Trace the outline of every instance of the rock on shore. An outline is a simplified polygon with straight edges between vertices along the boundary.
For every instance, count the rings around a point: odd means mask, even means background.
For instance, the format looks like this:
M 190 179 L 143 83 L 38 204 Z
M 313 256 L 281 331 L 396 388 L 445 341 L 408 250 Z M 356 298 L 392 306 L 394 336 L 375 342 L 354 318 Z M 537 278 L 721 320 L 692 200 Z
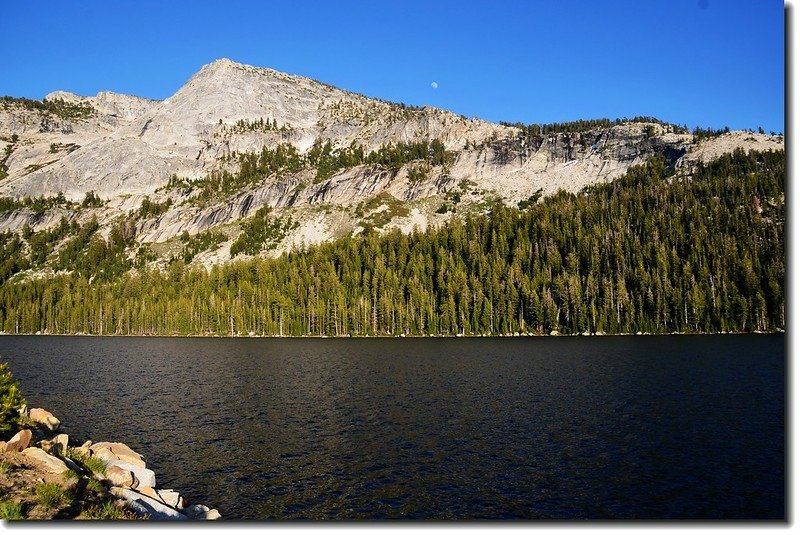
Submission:
M 36 407 L 27 412 L 23 407 L 22 414 L 29 428 L 22 429 L 7 442 L 0 442 L 0 452 L 20 452 L 23 457 L 49 474 L 68 474 L 70 471 L 97 479 L 110 488 L 109 492 L 124 501 L 128 508 L 141 518 L 160 520 L 210 520 L 222 518 L 218 511 L 201 504 L 189 504 L 185 497 L 172 489 L 156 489 L 156 474 L 147 468 L 145 458 L 122 442 L 86 442 L 79 446 L 69 447 L 70 439 L 65 433 L 55 434 L 61 423 L 52 413 Z M 89 464 L 98 468 L 88 469 Z

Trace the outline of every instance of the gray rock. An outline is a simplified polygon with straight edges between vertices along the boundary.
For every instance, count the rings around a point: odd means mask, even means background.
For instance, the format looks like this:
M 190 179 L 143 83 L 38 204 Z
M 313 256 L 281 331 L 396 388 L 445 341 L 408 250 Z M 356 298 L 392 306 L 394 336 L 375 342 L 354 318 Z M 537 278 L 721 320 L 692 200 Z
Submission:
M 130 508 L 141 516 L 147 515 L 150 519 L 159 520 L 186 520 L 187 516 L 176 510 L 152 498 L 130 489 L 124 488 L 118 488 L 113 491 L 114 495 L 125 499 Z
M 156 491 L 158 495 L 162 502 L 171 507 L 180 510 L 184 508 L 185 502 L 182 496 L 177 492 L 171 489 L 164 489 Z
M 111 452 L 110 450 L 106 449 L 94 450 L 90 448 L 90 455 L 103 461 L 107 464 L 114 461 L 119 461 L 118 457 Z
M 561 189 L 578 193 L 584 186 L 612 181 L 652 155 L 665 154 L 681 169 L 737 149 L 783 150 L 783 137 L 733 132 L 694 144 L 691 134 L 679 134 L 660 124 L 627 123 L 583 133 L 560 133 L 534 140 L 523 137 L 517 128 L 462 117 L 436 108 L 409 109 L 365 97 L 305 78 L 222 59 L 205 66 L 171 97 L 161 102 L 107 92 L 89 98 L 60 91 L 47 96 L 93 107 L 90 119 L 59 119 L 19 105 L 0 108 L 0 138 L 19 134 L 18 144 L 0 140 L 0 153 L 9 146 L 8 178 L 0 183 L 0 196 L 48 196 L 63 192 L 68 198 L 79 201 L 91 190 L 110 203 L 88 213 L 57 207 L 40 214 L 26 208 L 0 213 L 0 231 L 19 231 L 27 224 L 37 231 L 57 225 L 62 215 L 69 220 L 96 215 L 104 232 L 121 216 L 139 207 L 145 195 L 161 203 L 171 194 L 175 202 L 162 216 L 139 221 L 136 234 L 141 242 L 162 242 L 182 233 L 196 234 L 214 226 L 238 221 L 265 205 L 289 212 L 301 225 L 286 238 L 286 249 L 327 240 L 337 234 L 330 229 L 342 226 L 338 210 L 330 216 L 308 216 L 307 206 L 327 203 L 344 209 L 377 194 L 388 193 L 406 203 L 446 192 L 464 180 L 472 182 L 475 202 L 497 197 L 512 206 L 540 191 L 546 196 Z M 330 139 L 335 148 L 358 144 L 368 152 L 390 142 L 439 139 L 459 154 L 449 170 L 436 169 L 427 180 L 408 181 L 409 165 L 393 172 L 377 166 L 358 166 L 314 184 L 312 171 L 266 178 L 263 183 L 204 209 L 182 203 L 187 192 L 156 192 L 173 174 L 190 179 L 202 178 L 212 169 L 231 166 L 222 160 L 233 153 L 257 152 L 282 142 L 292 143 L 302 154 L 318 139 Z M 238 120 L 255 121 L 261 119 L 289 125 L 289 132 L 261 131 L 231 132 Z M 416 225 L 439 224 L 443 218 L 418 211 L 422 221 L 396 223 L 407 233 Z M 224 251 L 197 258 L 206 265 L 229 262 L 230 256 Z M 492 138 L 495 143 L 476 148 Z

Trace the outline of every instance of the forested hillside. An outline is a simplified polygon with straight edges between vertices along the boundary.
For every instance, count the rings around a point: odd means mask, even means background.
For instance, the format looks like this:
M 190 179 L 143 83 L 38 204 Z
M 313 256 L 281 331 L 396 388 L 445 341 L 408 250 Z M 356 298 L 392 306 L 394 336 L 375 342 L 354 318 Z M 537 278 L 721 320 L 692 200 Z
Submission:
M 610 183 L 587 187 L 580 194 L 562 193 L 516 209 L 497 204 L 485 215 L 452 221 L 446 227 L 405 235 L 397 230 L 383 235 L 374 232 L 323 244 L 276 258 L 235 262 L 210 269 L 190 268 L 177 258 L 166 272 L 145 268 L 124 272 L 91 267 L 86 255 L 100 255 L 97 249 L 75 247 L 60 254 L 64 265 L 80 267 L 76 272 L 32 279 L 11 278 L 0 287 L 0 325 L 6 333 L 182 334 L 335 335 L 437 335 L 585 333 L 765 331 L 784 329 L 784 152 L 737 152 L 694 169 L 691 176 L 675 176 L 665 160 L 657 157 Z M 22 247 L 9 235 L 3 240 L 4 260 L 35 264 L 36 258 L 20 258 Z M 109 238 L 102 253 L 110 255 L 125 244 L 125 228 L 118 228 Z

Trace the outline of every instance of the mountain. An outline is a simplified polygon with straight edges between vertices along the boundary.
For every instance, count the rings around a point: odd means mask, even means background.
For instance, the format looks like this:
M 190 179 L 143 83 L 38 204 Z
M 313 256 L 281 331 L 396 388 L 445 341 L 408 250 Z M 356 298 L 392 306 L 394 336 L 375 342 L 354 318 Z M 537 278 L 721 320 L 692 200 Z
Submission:
M 56 91 L 41 101 L 7 98 L 0 100 L 0 232 L 26 233 L 57 229 L 62 219 L 84 227 L 96 218 L 99 235 L 110 236 L 115 226 L 124 229 L 126 256 L 164 267 L 176 255 L 207 266 L 250 255 L 267 256 L 363 231 L 438 227 L 453 218 L 484 212 L 495 203 L 524 207 L 560 190 L 578 192 L 590 185 L 612 181 L 653 156 L 661 156 L 683 173 L 691 173 L 695 165 L 737 149 L 783 150 L 783 136 L 749 132 L 688 132 L 681 127 L 646 118 L 628 121 L 581 121 L 559 125 L 500 125 L 430 107 L 415 107 L 369 98 L 310 79 L 222 59 L 204 66 L 173 95 L 162 102 L 102 91 L 92 98 Z M 49 254 L 56 254 L 64 244 L 55 240 Z

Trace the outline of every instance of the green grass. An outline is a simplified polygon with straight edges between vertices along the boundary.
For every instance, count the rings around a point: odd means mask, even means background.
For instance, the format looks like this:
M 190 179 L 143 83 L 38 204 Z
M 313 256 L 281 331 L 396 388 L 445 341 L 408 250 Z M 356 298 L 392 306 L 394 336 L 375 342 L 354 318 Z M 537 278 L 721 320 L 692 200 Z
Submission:
M 95 493 L 102 494 L 106 492 L 104 485 L 98 480 L 91 477 L 87 482 L 86 489 L 90 491 Z
M 1 460 L 3 461 L 0 461 L 0 472 L 1 474 L 5 474 L 11 471 L 15 468 L 15 465 L 5 460 Z
M 95 505 L 88 508 L 83 512 L 83 518 L 90 520 L 122 520 L 133 519 L 136 517 L 131 513 L 127 512 L 117 506 L 112 502 L 107 502 L 100 505 Z
M 35 492 L 37 499 L 37 503 L 42 507 L 48 509 L 54 508 L 61 505 L 65 505 L 71 502 L 72 498 L 70 494 L 67 490 L 56 484 L 52 483 L 41 483 L 35 487 Z
M 22 514 L 21 505 L 18 503 L 12 501 L 0 500 L 0 519 L 7 520 L 17 520 L 24 519 L 24 515 Z
M 81 466 L 87 469 L 92 474 L 97 473 L 105 475 L 106 465 L 101 459 L 87 455 L 73 448 L 68 448 L 65 454 L 66 457 L 74 461 Z

